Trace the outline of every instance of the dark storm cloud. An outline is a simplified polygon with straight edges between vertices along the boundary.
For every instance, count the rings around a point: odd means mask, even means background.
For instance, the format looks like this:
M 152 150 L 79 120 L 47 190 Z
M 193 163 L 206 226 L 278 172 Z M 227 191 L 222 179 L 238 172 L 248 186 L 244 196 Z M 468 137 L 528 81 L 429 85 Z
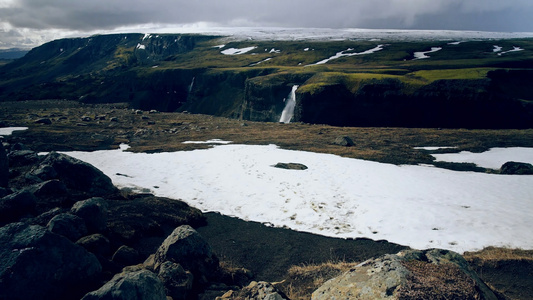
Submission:
M 46 30 L 89 32 L 147 24 L 183 24 L 205 22 L 222 26 L 269 26 L 292 27 L 369 28 L 478 30 L 493 31 L 533 31 L 533 1 L 529 0 L 332 0 L 225 0 L 94 0 L 88 1 L 66 0 L 0 0 L 0 38 L 9 31 L 19 31 L 28 36 L 33 30 L 42 36 Z

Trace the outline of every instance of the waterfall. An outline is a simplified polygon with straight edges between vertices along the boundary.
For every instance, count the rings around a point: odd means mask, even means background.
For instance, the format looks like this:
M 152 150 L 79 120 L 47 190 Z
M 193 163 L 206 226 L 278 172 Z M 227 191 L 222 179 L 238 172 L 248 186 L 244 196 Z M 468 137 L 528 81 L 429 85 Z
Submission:
M 188 88 L 188 93 L 190 94 L 192 90 L 194 84 L 195 78 L 196 77 L 193 77 L 191 82 Z
M 296 105 L 296 97 L 295 93 L 298 87 L 298 85 L 294 85 L 286 101 L 285 100 L 286 104 L 285 107 L 282 112 L 279 122 L 288 123 L 289 123 L 292 118 L 294 113 L 294 109 Z

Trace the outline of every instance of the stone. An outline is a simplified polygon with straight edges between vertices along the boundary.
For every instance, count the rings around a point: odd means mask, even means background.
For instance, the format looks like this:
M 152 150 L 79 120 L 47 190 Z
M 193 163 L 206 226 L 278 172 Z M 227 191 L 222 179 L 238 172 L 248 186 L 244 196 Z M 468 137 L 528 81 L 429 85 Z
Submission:
M 218 258 L 214 255 L 210 246 L 200 234 L 189 225 L 183 225 L 176 228 L 163 242 L 156 252 L 154 258 L 155 264 L 154 269 L 158 270 L 163 263 L 167 261 L 173 262 L 179 264 L 187 270 L 191 271 L 197 280 L 205 282 L 204 276 L 214 274 L 218 267 Z
M 81 238 L 83 236 L 87 234 L 87 229 L 83 220 L 77 216 L 73 215 L 69 213 L 63 213 L 53 217 L 47 224 L 47 228 L 52 232 L 63 236 L 74 242 Z
M 16 150 L 8 153 L 9 166 L 14 167 L 23 166 L 36 163 L 39 159 L 37 153 L 33 151 L 29 150 Z
M 43 199 L 51 197 L 56 197 L 60 196 L 67 195 L 67 190 L 65 185 L 61 181 L 54 179 L 55 180 L 50 180 L 32 185 L 27 187 L 26 189 L 39 199 Z
M 29 225 L 21 223 L 13 223 L 0 228 L 0 280 L 0 299 L 78 299 L 92 289 L 101 272 L 101 266 L 95 256 L 81 247 L 76 245 L 64 237 L 53 233 L 38 225 Z
M 502 174 L 513 175 L 532 175 L 533 173 L 533 165 L 528 163 L 518 162 L 509 161 L 509 162 L 504 163 L 500 169 L 500 173 Z
M 93 234 L 91 235 L 85 236 L 79 239 L 76 244 L 81 246 L 98 257 L 106 257 L 110 254 L 111 250 L 111 246 L 110 242 L 106 237 L 101 234 Z
M 347 136 L 340 136 L 335 139 L 334 144 L 347 147 L 355 146 L 355 144 L 351 138 Z
M 475 273 L 470 270 L 467 263 L 462 256 L 452 251 L 437 249 L 423 250 L 405 250 L 395 254 L 388 254 L 376 259 L 372 259 L 360 264 L 353 269 L 341 275 L 326 282 L 312 294 L 312 300 L 339 299 L 433 299 L 438 296 L 442 299 L 497 299 L 493 292 L 483 283 Z
M 40 118 L 33 122 L 36 124 L 41 124 L 48 125 L 52 124 L 52 121 L 48 118 Z
M 91 196 L 101 196 L 116 193 L 117 190 L 112 183 L 111 179 L 102 172 L 93 166 L 80 160 L 74 158 L 67 155 L 54 152 L 52 152 L 45 156 L 42 162 L 35 168 L 30 171 L 30 174 L 37 176 L 43 180 L 60 179 L 70 189 L 84 192 Z M 52 168 L 54 172 L 51 171 L 50 167 Z
M 119 299 L 127 300 L 131 299 L 146 300 L 167 300 L 163 284 L 155 274 L 147 270 L 138 270 L 140 271 L 128 272 L 124 272 L 116 275 L 107 283 L 97 290 L 86 294 L 81 300 L 121 300 Z
M 274 167 L 283 169 L 296 170 L 305 170 L 309 168 L 303 164 L 297 163 L 281 163 L 281 162 L 274 165 Z
M 117 122 L 120 120 L 116 117 L 112 117 L 111 119 L 110 117 L 110 122 Z
M 84 220 L 89 233 L 102 232 L 107 228 L 107 207 L 106 200 L 102 198 L 98 197 L 94 197 L 89 199 L 77 202 L 71 207 L 71 212 Z
M 81 121 L 88 122 L 92 121 L 92 118 L 88 116 L 84 116 L 86 115 L 82 116 L 81 119 L 80 117 Z
M 140 255 L 138 251 L 132 248 L 125 245 L 120 246 L 115 252 L 112 257 L 112 261 L 119 264 L 126 266 L 131 265 L 135 265 L 141 262 L 142 262 L 141 256 Z
M 0 199 L 0 225 L 18 221 L 24 216 L 33 214 L 35 209 L 36 203 L 36 199 L 34 195 L 26 190 L 22 190 L 15 193 L 10 194 Z
M 169 261 L 166 261 L 160 266 L 158 276 L 163 283 L 167 295 L 173 298 L 173 300 L 185 300 L 193 287 L 193 279 L 194 277 L 191 272 L 187 271 L 179 264 L 174 263 Z
M 9 177 L 9 163 L 6 151 L 2 143 L 0 141 L 0 187 L 6 188 L 8 187 Z
M 275 286 L 268 282 L 260 281 L 261 282 L 252 281 L 249 285 L 245 287 L 238 292 L 229 292 L 220 297 L 217 297 L 217 299 L 239 299 L 262 300 L 280 300 L 289 299 L 285 294 L 278 290 Z M 335 299 L 334 297 L 330 299 Z M 350 299 L 349 297 L 345 299 Z

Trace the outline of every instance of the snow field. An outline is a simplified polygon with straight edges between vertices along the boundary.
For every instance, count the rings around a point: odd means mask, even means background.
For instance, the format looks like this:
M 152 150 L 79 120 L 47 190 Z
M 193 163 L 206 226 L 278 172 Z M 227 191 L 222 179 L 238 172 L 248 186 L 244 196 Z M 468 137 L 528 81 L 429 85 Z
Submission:
M 498 175 L 468 172 L 459 172 L 424 166 L 400 166 L 340 157 L 333 155 L 279 149 L 276 145 L 258 146 L 229 144 L 216 146 L 210 149 L 180 152 L 147 154 L 126 152 L 120 149 L 104 151 L 65 153 L 95 165 L 110 177 L 117 186 L 149 189 L 156 195 L 182 200 L 204 211 L 218 211 L 222 214 L 328 236 L 347 238 L 367 237 L 377 240 L 382 239 L 420 249 L 438 247 L 460 252 L 480 249 L 487 246 L 506 246 L 533 249 L 533 235 L 530 230 L 533 225 L 533 176 Z M 308 170 L 288 170 L 271 167 L 279 162 L 298 162 L 308 166 Z

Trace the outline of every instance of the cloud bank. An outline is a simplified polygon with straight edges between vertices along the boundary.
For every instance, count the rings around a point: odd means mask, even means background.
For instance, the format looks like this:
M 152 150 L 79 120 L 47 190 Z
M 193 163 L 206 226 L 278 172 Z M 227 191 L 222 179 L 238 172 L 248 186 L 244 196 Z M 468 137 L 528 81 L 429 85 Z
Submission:
M 207 23 L 219 26 L 258 26 L 281 27 L 408 29 L 440 29 L 494 31 L 533 31 L 533 1 L 529 0 L 361 0 L 314 1 L 302 0 L 274 1 L 270 0 L 228 0 L 224 1 L 214 0 L 193 1 L 187 0 L 161 0 L 157 1 L 135 0 L 101 0 L 83 1 L 61 0 L 0 0 L 0 47 L 15 43 L 28 44 L 65 36 L 135 27 L 145 24 L 183 24 Z

